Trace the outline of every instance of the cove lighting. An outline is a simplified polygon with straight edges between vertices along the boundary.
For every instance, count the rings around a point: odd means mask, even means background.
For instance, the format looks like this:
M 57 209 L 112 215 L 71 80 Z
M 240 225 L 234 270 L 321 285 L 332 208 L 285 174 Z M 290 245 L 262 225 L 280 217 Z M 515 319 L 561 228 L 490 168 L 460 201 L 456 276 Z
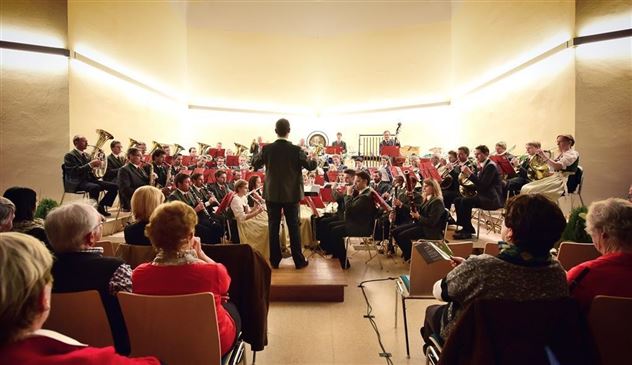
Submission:
M 0 43 L 0 48 L 5 49 L 10 49 L 22 51 L 43 53 L 68 57 L 70 52 L 68 49 L 53 47 L 38 45 L 34 44 L 6 41 L 2 40 Z

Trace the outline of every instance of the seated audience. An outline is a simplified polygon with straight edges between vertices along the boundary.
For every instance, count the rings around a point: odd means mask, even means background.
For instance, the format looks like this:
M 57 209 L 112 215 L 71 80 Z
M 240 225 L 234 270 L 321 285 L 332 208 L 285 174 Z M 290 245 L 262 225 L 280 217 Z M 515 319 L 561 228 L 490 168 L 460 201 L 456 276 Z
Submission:
M 501 235 L 509 245 L 496 257 L 484 254 L 467 258 L 453 257 L 455 268 L 443 279 L 436 282 L 433 289 L 433 293 L 437 300 L 446 301 L 447 305 L 434 305 L 427 308 L 422 335 L 428 343 L 430 335 L 440 335 L 443 340 L 447 339 L 465 308 L 476 299 L 501 299 L 517 301 L 526 301 L 540 299 L 558 299 L 569 295 L 564 269 L 550 254 L 551 249 L 561 236 L 566 224 L 564 216 L 558 206 L 540 194 L 515 196 L 507 202 L 505 222 Z
M 226 354 L 234 344 L 241 327 L 241 321 L 235 305 L 228 301 L 227 293 L 230 285 L 231 279 L 224 265 L 215 262 L 202 251 L 200 239 L 194 236 L 194 231 L 198 218 L 192 207 L 178 201 L 160 205 L 152 214 L 149 223 L 146 228 L 146 233 L 154 247 L 158 250 L 158 254 L 152 263 L 145 263 L 138 266 L 133 272 L 133 292 L 148 295 L 180 295 L 207 292 L 214 293 L 222 354 Z
M 8 199 L 0 196 L 0 232 L 6 232 L 11 231 L 13 225 L 13 221 L 15 214 L 16 208 L 14 204 Z
M 42 328 L 49 315 L 51 308 L 51 290 L 53 279 L 51 272 L 53 258 L 47 249 L 37 240 L 31 236 L 20 233 L 0 233 L 0 277 L 4 278 L 0 282 L 0 357 L 2 364 L 38 365 L 59 364 L 95 364 L 99 365 L 148 364 L 161 364 L 157 359 L 150 357 L 132 359 L 116 354 L 112 347 L 98 348 L 90 347 L 60 333 Z
M 13 220 L 13 224 L 12 231 L 28 234 L 42 241 L 47 247 L 49 246 L 48 241 L 44 228 L 44 221 L 39 218 L 34 218 L 36 207 L 36 192 L 30 188 L 22 187 L 11 187 L 4 192 L 4 197 L 12 201 L 15 205 L 15 216 Z
M 124 232 L 125 242 L 129 244 L 140 245 L 150 245 L 150 242 L 147 236 L 145 236 L 145 228 L 149 221 L 150 216 L 157 207 L 164 202 L 165 198 L 163 193 L 158 189 L 152 186 L 147 185 L 139 188 L 134 192 L 131 201 L 132 211 L 136 222 L 125 227 Z
M 116 295 L 120 291 L 131 291 L 131 267 L 119 258 L 103 256 L 103 249 L 94 245 L 101 239 L 104 220 L 94 207 L 84 202 L 74 202 L 53 209 L 48 215 L 45 221 L 45 229 L 56 257 L 52 270 L 54 280 L 52 290 L 56 293 L 74 292 L 90 290 L 97 290 L 101 297 L 112 331 L 115 347 L 120 354 L 128 354 L 130 349 L 126 330 Z
M 445 214 L 445 210 L 442 199 L 441 190 L 437 182 L 432 179 L 425 179 L 423 183 L 422 204 L 418 207 L 417 212 L 411 212 L 410 215 L 413 218 L 414 222 L 398 226 L 392 230 L 393 237 L 403 253 L 404 260 L 409 260 L 411 255 L 412 240 L 423 238 L 433 240 L 442 239 L 442 231 L 445 227 L 443 218 Z
M 594 202 L 590 206 L 586 218 L 586 229 L 589 233 L 597 250 L 603 255 L 598 258 L 578 265 L 568 271 L 567 278 L 572 296 L 578 300 L 583 310 L 587 313 L 593 298 L 598 295 L 603 295 L 627 297 L 632 297 L 632 203 L 619 198 L 611 198 L 606 200 Z

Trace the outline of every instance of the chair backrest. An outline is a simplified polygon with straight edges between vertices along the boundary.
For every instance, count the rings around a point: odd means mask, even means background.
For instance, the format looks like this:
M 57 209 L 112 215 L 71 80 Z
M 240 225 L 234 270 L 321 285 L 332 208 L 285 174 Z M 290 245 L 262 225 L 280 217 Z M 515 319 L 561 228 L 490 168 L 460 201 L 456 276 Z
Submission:
M 133 245 L 121 243 L 117 248 L 115 255 L 123 259 L 126 263 L 130 265 L 132 269 L 143 263 L 150 262 L 154 259 L 156 254 L 155 250 L 153 246 L 141 245 Z
M 628 298 L 607 296 L 596 296 L 592 302 L 588 317 L 588 321 L 596 344 L 600 354 L 602 364 L 621 364 L 629 362 L 632 357 L 632 337 L 629 332 L 632 327 L 632 298 Z
M 51 309 L 49 317 L 43 326 L 43 328 L 56 331 L 73 338 L 83 343 L 96 347 L 113 346 L 113 339 L 109 322 L 98 291 L 94 290 L 69 293 L 53 293 L 51 297 Z
M 557 258 L 560 263 L 565 270 L 569 270 L 578 264 L 598 258 L 601 254 L 597 250 L 592 243 L 562 242 L 559 247 L 559 251 Z
M 466 258 L 470 256 L 472 254 L 473 250 L 473 242 L 468 241 L 466 242 L 451 243 L 447 245 L 452 251 L 454 256 Z
M 100 241 L 96 242 L 95 247 L 99 247 L 103 248 L 103 256 L 111 257 L 115 257 L 115 252 L 114 247 L 111 241 L 101 240 L 103 241 Z
M 174 296 L 153 296 L 119 292 L 118 297 L 130 339 L 131 350 L 131 356 L 156 356 L 166 363 L 172 365 L 220 364 L 221 356 L 219 333 L 214 299 L 212 293 L 202 293 Z
M 414 243 L 412 249 L 410 271 L 410 286 L 409 293 L 411 297 L 423 297 L 432 298 L 432 289 L 435 282 L 445 277 L 452 268 L 450 261 L 446 261 L 442 260 L 429 264 L 426 262 L 421 254 L 415 247 L 419 243 Z
M 494 242 L 487 242 L 485 245 L 483 252 L 485 254 L 496 256 L 499 254 L 500 250 L 498 243 Z

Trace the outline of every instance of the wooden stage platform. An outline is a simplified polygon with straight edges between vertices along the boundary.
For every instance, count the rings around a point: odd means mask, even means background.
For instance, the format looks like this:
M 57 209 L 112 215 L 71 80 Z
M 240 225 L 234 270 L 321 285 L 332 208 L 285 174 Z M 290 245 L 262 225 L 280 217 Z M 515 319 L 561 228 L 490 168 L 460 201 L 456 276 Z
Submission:
M 270 297 L 270 301 L 298 301 L 321 302 L 344 302 L 344 289 L 347 284 L 347 279 L 345 273 L 341 268 L 338 259 L 326 259 L 314 256 L 309 260 L 309 266 L 300 270 L 295 269 L 293 261 L 290 259 L 283 260 L 280 265 L 279 269 L 273 269 L 272 273 Z

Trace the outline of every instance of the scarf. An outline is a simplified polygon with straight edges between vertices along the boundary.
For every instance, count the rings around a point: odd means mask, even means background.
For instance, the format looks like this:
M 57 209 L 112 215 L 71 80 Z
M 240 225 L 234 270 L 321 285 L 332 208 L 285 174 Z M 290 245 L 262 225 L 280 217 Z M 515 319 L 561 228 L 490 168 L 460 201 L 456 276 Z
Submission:
M 549 265 L 553 261 L 552 257 L 548 251 L 545 255 L 535 255 L 522 249 L 514 244 L 509 244 L 501 251 L 497 257 L 504 261 L 521 266 L 532 267 L 545 266 Z
M 153 259 L 153 264 L 157 265 L 168 266 L 175 266 L 187 264 L 191 264 L 200 262 L 194 250 L 186 250 L 175 252 L 167 252 L 161 249 L 160 249 L 157 254 L 154 260 Z

